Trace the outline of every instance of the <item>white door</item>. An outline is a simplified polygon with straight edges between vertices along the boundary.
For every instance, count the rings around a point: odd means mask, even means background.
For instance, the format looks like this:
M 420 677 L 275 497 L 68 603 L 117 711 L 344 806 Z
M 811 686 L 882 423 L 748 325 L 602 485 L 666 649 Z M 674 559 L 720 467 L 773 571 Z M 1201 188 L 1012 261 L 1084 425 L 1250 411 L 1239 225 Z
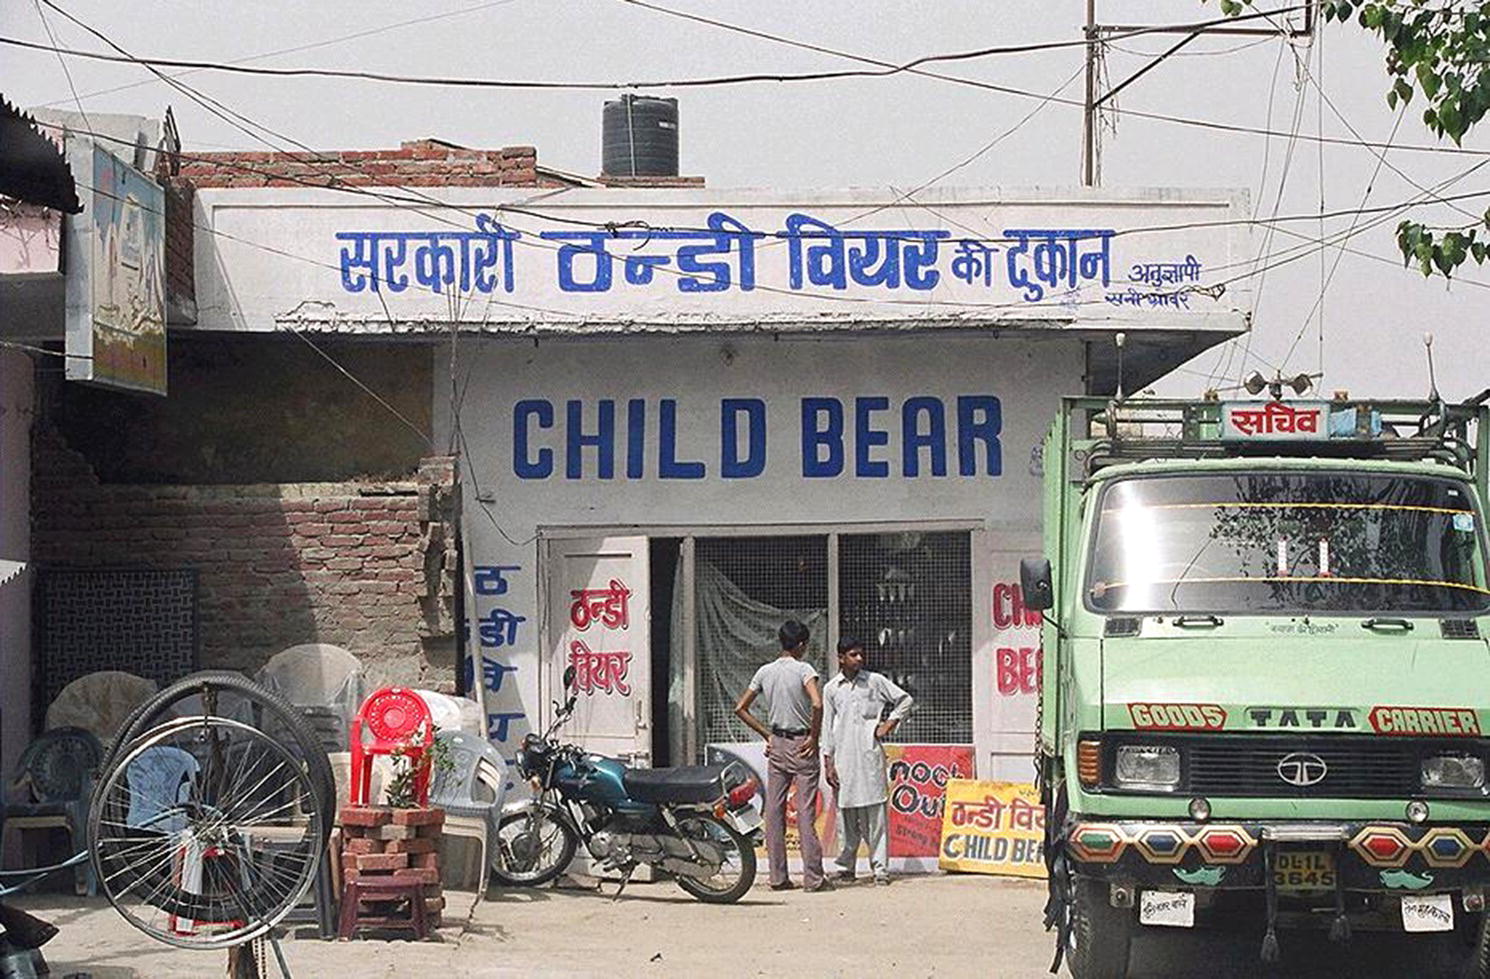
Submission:
M 574 714 L 557 736 L 561 739 L 641 768 L 651 766 L 650 623 L 648 538 L 642 536 L 549 540 L 546 550 L 547 628 L 544 704 L 566 699 L 561 680 L 567 667 L 575 666 L 577 699 Z

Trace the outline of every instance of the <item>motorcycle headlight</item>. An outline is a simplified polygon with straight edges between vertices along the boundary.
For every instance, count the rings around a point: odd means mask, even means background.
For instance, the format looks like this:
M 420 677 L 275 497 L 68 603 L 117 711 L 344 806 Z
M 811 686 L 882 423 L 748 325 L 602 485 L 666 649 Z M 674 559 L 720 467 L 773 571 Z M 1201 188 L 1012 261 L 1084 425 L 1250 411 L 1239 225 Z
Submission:
M 523 749 L 519 749 L 516 754 L 515 758 L 515 762 L 518 772 L 526 776 L 529 772 L 527 754 Z
M 1180 779 L 1180 759 L 1178 750 L 1171 746 L 1149 745 L 1129 745 L 1119 747 L 1116 754 L 1114 783 L 1117 788 L 1162 791 L 1172 791 L 1178 787 Z
M 1447 754 L 1424 758 L 1421 765 L 1421 784 L 1424 790 L 1439 789 L 1481 789 L 1485 787 L 1485 763 L 1483 758 L 1464 754 Z

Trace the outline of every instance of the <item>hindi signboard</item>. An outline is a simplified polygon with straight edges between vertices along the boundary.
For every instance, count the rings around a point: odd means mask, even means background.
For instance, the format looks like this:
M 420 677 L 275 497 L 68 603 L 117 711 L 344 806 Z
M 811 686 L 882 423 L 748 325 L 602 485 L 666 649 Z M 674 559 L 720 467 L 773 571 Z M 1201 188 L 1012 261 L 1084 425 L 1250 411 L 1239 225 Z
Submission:
M 1325 402 L 1286 402 L 1272 400 L 1265 402 L 1243 402 L 1222 404 L 1222 440 L 1252 440 L 1269 441 L 1322 439 L 1329 436 L 1329 405 Z
M 166 394 L 165 278 L 164 273 L 164 192 L 152 178 L 99 147 L 79 139 L 70 161 L 86 200 L 86 212 L 73 222 L 68 238 L 66 373 L 68 379 L 157 394 Z
M 947 782 L 940 851 L 941 869 L 1044 879 L 1046 872 L 1042 850 L 1045 814 L 1033 783 L 1023 783 L 958 779 Z
M 964 328 L 985 323 L 1046 327 L 1106 325 L 1135 330 L 1170 327 L 1229 334 L 1245 330 L 1250 285 L 1224 273 L 1248 252 L 1245 195 L 1224 192 L 931 190 L 910 205 L 878 191 L 829 191 L 784 195 L 779 191 L 571 189 L 535 203 L 516 189 L 431 188 L 439 202 L 431 212 L 320 191 L 211 188 L 198 194 L 217 260 L 198 264 L 198 310 L 213 329 L 271 330 L 324 324 L 340 330 L 437 328 L 455 316 L 488 332 L 627 332 L 651 327 L 754 330 L 771 323 L 809 330 L 856 328 L 875 321 Z

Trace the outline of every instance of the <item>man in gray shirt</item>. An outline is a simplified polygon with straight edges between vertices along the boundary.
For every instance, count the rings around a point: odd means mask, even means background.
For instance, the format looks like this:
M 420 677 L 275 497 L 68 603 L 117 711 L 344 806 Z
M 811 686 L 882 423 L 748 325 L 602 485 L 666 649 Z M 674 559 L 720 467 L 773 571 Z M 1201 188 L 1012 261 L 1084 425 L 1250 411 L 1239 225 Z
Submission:
M 836 862 L 838 880 L 853 881 L 861 840 L 868 845 L 870 865 L 877 884 L 888 884 L 887 799 L 886 757 L 882 742 L 912 709 L 912 695 L 881 674 L 863 669 L 864 657 L 863 643 L 846 637 L 838 643 L 839 674 L 828 682 L 823 692 L 824 709 L 822 745 L 825 757 L 826 780 L 835 790 L 838 812 L 838 833 L 841 846 Z
M 822 849 L 815 825 L 820 773 L 818 750 L 823 714 L 817 671 L 802 659 L 810 633 L 804 624 L 790 619 L 779 628 L 780 656 L 757 671 L 735 708 L 736 716 L 767 740 L 766 840 L 770 869 L 770 885 L 774 891 L 796 887 L 789 879 L 785 837 L 788 792 L 795 782 L 797 822 L 803 866 L 803 889 L 810 892 L 832 889 L 823 872 Z M 750 712 L 755 698 L 764 692 L 770 726 L 766 726 Z

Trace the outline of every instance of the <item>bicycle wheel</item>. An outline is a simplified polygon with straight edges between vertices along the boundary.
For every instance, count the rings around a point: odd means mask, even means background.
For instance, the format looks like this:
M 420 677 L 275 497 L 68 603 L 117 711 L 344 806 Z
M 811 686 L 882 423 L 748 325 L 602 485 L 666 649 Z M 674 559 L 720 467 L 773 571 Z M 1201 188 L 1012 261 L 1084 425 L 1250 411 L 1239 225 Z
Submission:
M 219 948 L 240 944 L 266 933 L 296 905 L 313 884 L 333 815 L 301 758 L 264 732 L 238 719 L 202 714 L 166 722 L 126 744 L 96 790 L 89 819 L 89 843 L 100 886 L 117 911 L 134 926 L 158 941 L 186 948 Z
M 335 807 L 336 791 L 334 777 L 324 748 L 299 711 L 277 694 L 237 673 L 224 670 L 207 670 L 193 674 L 168 686 L 140 706 L 125 720 L 105 758 L 103 770 L 107 771 L 127 746 L 147 730 L 175 718 L 211 714 L 248 722 L 291 746 L 291 750 L 303 760 L 322 796 L 321 806 L 328 811 Z M 329 835 L 330 820 L 325 829 Z

